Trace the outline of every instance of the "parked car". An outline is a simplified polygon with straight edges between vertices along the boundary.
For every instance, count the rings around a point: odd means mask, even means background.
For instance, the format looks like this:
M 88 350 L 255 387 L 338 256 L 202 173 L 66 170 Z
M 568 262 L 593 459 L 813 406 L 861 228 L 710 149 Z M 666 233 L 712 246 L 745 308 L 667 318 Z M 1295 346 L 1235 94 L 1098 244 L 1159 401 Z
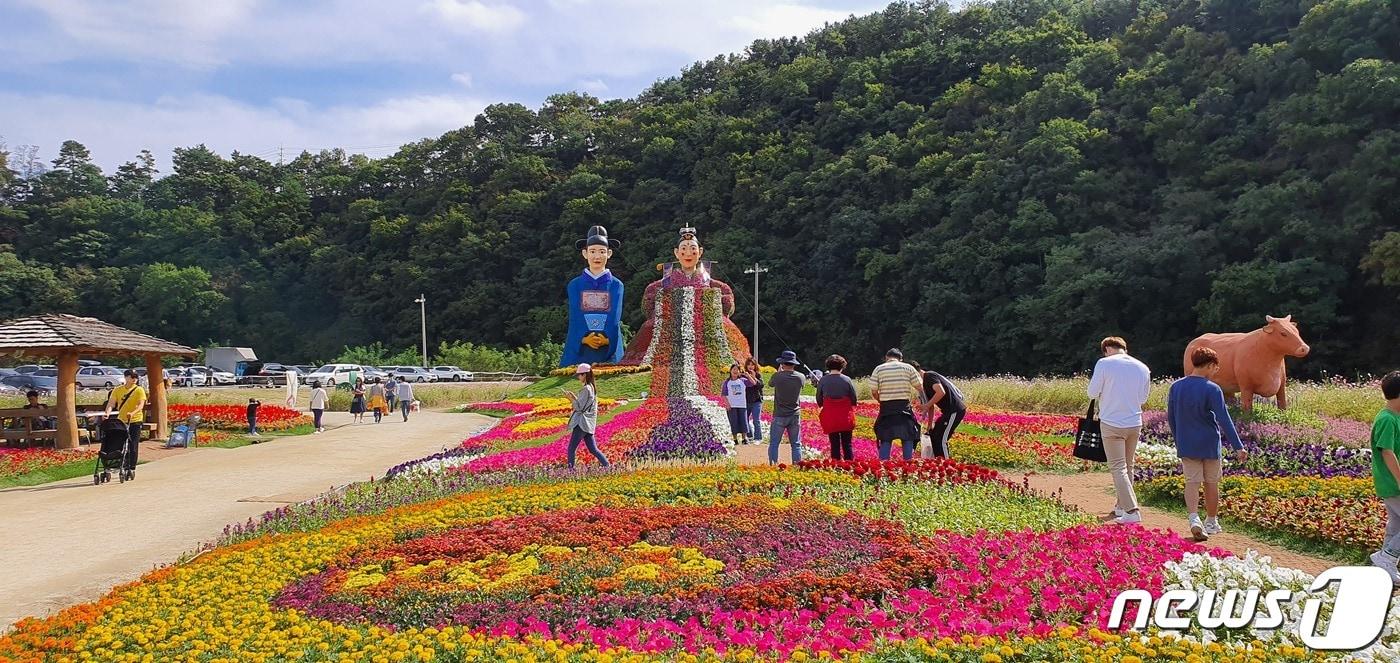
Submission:
M 363 372 L 363 376 L 367 382 L 377 378 L 381 380 L 386 380 L 390 375 L 388 372 L 376 367 L 370 366 L 362 366 Z
M 338 384 L 351 382 L 351 374 L 358 376 L 363 374 L 363 369 L 360 365 L 350 364 L 327 364 L 317 369 L 304 377 L 303 382 L 310 384 L 319 382 L 324 386 L 333 386 Z
M 14 369 L 17 373 L 27 375 L 31 374 L 43 368 L 55 368 L 51 366 L 33 365 L 21 365 Z
M 397 366 L 389 374 L 397 380 L 405 380 L 420 383 L 437 381 L 437 377 L 426 368 L 415 366 Z
M 187 370 L 199 373 L 205 376 L 207 384 L 218 385 L 231 385 L 237 382 L 236 376 L 229 372 L 216 369 L 206 366 L 190 366 Z
M 45 395 L 55 392 L 57 388 L 57 377 L 19 374 L 0 378 L 0 383 L 25 391 L 33 390 Z
M 80 368 L 77 373 L 76 382 L 80 387 L 94 389 L 109 389 L 121 384 L 124 380 L 123 371 L 114 367 L 106 366 L 92 366 Z
M 19 373 L 13 369 L 9 368 L 0 368 L 0 377 L 15 375 L 19 375 Z
M 472 381 L 474 377 L 473 373 L 451 365 L 432 366 L 431 373 L 440 381 Z
M 191 370 L 185 367 L 174 367 L 166 370 L 165 372 L 173 385 L 177 386 L 186 387 L 207 386 L 209 381 L 207 374 L 197 371 Z
M 286 365 L 279 363 L 270 362 L 262 365 L 257 374 L 264 376 L 283 376 L 289 370 L 302 374 L 300 370 L 293 366 Z

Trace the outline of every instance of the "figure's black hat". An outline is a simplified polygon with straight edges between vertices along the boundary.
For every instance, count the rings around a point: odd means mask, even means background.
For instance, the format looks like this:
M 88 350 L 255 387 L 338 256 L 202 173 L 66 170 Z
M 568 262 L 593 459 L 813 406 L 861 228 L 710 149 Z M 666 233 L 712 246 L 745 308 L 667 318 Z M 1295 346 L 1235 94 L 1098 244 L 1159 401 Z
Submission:
M 582 250 L 589 246 L 604 246 L 612 249 L 616 249 L 620 247 L 620 242 L 609 238 L 605 227 L 601 226 L 592 226 L 588 231 L 586 239 L 580 240 L 576 242 L 576 248 Z

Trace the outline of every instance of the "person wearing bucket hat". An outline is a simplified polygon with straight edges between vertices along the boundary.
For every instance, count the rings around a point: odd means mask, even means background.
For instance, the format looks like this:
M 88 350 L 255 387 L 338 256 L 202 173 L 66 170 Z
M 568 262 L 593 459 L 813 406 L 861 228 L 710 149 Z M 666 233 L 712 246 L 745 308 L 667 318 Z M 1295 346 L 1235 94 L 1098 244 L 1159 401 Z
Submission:
M 621 318 L 624 289 L 622 281 L 611 274 L 606 264 L 621 243 L 609 237 L 605 226 L 592 226 L 585 238 L 575 243 L 587 265 L 582 274 L 571 280 L 567 286 L 569 321 L 560 367 L 580 364 L 615 363 L 621 360 L 624 350 L 621 331 Z
M 800 362 L 792 350 L 784 350 L 776 360 L 779 369 L 770 379 L 769 385 L 774 389 L 774 402 L 773 417 L 771 422 L 768 454 L 770 464 L 777 464 L 779 446 L 785 432 L 791 445 L 791 460 L 795 464 L 801 461 L 800 411 L 799 398 L 805 380 L 794 371 Z

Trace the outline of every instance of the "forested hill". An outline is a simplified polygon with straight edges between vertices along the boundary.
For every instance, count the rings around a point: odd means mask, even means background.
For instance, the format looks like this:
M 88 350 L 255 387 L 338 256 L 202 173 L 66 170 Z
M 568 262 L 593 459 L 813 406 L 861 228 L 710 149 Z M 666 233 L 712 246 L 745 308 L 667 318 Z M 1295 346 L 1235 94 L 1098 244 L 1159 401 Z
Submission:
M 890 344 L 950 373 L 1077 371 L 1091 366 L 1098 337 L 1120 333 L 1161 373 L 1177 372 L 1184 343 L 1204 330 L 1252 330 L 1268 315 L 1293 314 L 1316 351 L 1296 367 L 1303 372 L 1378 371 L 1400 360 L 1400 20 L 1388 0 L 1019 0 L 954 9 L 935 3 L 897 4 L 795 40 L 757 41 L 743 55 L 699 63 L 630 100 L 604 102 L 572 92 L 551 97 L 537 113 L 515 104 L 491 106 L 469 125 L 375 161 L 331 150 L 278 165 L 244 154 L 223 158 L 200 146 L 175 151 L 173 172 L 156 174 L 145 158 L 104 176 L 77 143 L 67 143 L 49 171 L 22 179 L 14 162 L 0 172 L 0 318 L 54 310 L 89 314 L 183 342 L 232 341 L 272 358 L 310 359 L 374 340 L 405 347 L 418 339 L 418 292 L 428 295 L 430 337 L 515 345 L 564 336 L 564 283 L 583 266 L 573 244 L 591 224 L 603 224 L 624 244 L 612 266 L 627 282 L 626 321 L 641 326 L 640 298 L 681 225 L 696 226 L 721 276 L 739 291 L 741 327 L 750 327 L 748 263 L 763 262 L 764 349 L 780 350 L 779 334 L 810 363 L 838 351 L 865 367 Z

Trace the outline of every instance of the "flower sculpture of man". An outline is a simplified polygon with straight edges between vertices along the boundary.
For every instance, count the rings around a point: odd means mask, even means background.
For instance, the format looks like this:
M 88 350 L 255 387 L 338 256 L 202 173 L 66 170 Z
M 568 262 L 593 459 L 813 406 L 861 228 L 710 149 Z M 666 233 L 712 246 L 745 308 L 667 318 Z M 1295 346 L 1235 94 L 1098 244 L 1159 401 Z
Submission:
M 608 237 L 606 227 L 592 226 L 586 238 L 575 243 L 587 265 L 583 273 L 571 280 L 567 286 L 569 324 L 560 366 L 583 364 L 616 363 L 622 359 L 623 351 L 621 328 L 621 316 L 624 286 L 621 280 L 613 276 L 606 264 L 621 243 Z

